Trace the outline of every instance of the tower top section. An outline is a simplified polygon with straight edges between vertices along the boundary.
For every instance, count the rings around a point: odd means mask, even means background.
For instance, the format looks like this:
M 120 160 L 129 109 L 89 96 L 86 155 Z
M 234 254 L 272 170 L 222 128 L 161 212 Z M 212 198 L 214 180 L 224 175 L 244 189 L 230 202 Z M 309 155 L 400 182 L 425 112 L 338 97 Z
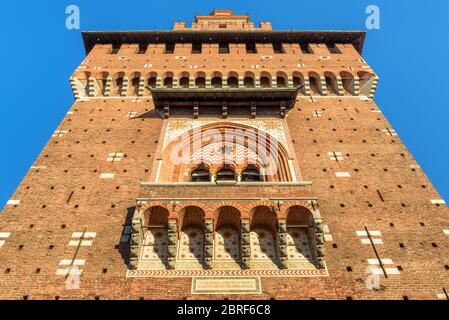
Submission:
M 232 10 L 214 10 L 208 15 L 197 15 L 189 28 L 184 21 L 174 23 L 173 30 L 136 30 L 104 31 L 83 31 L 82 35 L 87 54 L 97 44 L 110 44 L 115 47 L 119 47 L 123 44 L 139 44 L 142 48 L 150 44 L 179 43 L 234 43 L 238 44 L 247 43 L 251 44 L 257 43 L 261 44 L 274 43 L 299 44 L 306 45 L 310 43 L 334 45 L 339 44 L 352 44 L 361 55 L 366 31 L 355 30 L 273 30 L 270 22 L 263 21 L 256 27 L 248 15 L 236 15 Z
M 185 22 L 175 22 L 173 30 L 182 30 L 191 29 L 196 30 L 200 29 L 205 30 L 218 30 L 216 29 L 225 30 L 272 30 L 270 22 L 261 22 L 259 27 L 255 27 L 253 22 L 250 19 L 248 15 L 236 15 L 232 10 L 224 9 L 215 9 L 208 15 L 196 15 L 195 20 L 189 29 Z

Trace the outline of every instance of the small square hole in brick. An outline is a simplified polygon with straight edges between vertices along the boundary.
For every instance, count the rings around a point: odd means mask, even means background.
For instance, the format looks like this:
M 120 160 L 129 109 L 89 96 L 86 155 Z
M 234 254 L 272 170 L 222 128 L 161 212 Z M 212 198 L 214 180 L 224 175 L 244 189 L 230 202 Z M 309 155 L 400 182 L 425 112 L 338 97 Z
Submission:
M 399 271 L 403 271 L 403 270 L 402 266 L 397 266 L 397 268 Z
M 342 203 L 341 202 L 340 207 L 344 208 L 345 206 L 346 205 Z
M 394 227 L 395 226 L 394 223 L 389 223 L 390 227 Z
M 422 226 L 426 226 L 425 225 L 423 222 L 420 222 L 421 227 Z
M 407 296 L 403 296 L 403 300 L 409 300 L 409 297 Z
M 351 266 L 347 266 L 346 268 L 347 272 L 352 272 L 353 271 Z
M 35 272 L 35 273 L 39 274 L 41 270 L 40 268 L 37 268 Z
M 65 229 L 66 227 L 65 223 L 64 225 L 63 223 L 60 227 L 61 229 Z
M 54 299 L 56 300 L 60 300 L 60 297 L 59 296 L 55 296 Z
M 28 295 L 24 295 L 23 298 L 23 300 L 28 300 L 29 296 Z
M 444 265 L 445 270 L 449 270 L 449 265 Z
M 11 269 L 10 268 L 6 268 L 5 270 L 5 274 L 9 274 L 11 271 Z
M 346 300 L 352 300 L 354 299 L 350 296 L 346 297 Z
M 54 245 L 49 245 L 48 249 L 51 250 L 54 248 Z
M 107 271 L 107 268 L 103 268 L 102 271 L 103 274 L 107 273 L 108 269 Z
M 24 245 L 22 244 L 17 247 L 18 251 L 21 251 L 23 249 Z
M 399 247 L 401 248 L 405 248 L 405 245 L 403 243 L 399 243 Z
M 332 244 L 333 249 L 334 248 L 337 248 L 338 247 L 337 244 Z
M 439 246 L 435 243 L 430 244 L 432 245 L 432 247 L 436 248 Z

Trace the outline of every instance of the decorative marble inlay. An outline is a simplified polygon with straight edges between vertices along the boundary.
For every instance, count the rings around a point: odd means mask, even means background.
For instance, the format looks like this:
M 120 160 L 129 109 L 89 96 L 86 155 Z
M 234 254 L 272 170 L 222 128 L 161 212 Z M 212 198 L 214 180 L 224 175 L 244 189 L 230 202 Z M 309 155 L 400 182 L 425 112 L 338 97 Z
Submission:
M 261 288 L 260 277 L 194 277 L 192 280 L 192 288 L 191 290 L 192 294 L 262 294 Z
M 280 119 L 272 118 L 244 119 L 210 119 L 212 118 L 204 119 L 186 119 L 182 118 L 174 119 L 173 118 L 168 120 L 163 146 L 166 146 L 177 137 L 190 130 L 195 128 L 214 123 L 234 123 L 243 125 L 254 128 L 275 138 L 288 149 L 287 141 L 282 123 Z
M 263 228 L 255 228 L 250 232 L 251 250 L 251 260 L 271 260 L 276 259 L 274 240 L 272 233 L 268 230 Z
M 219 164 L 223 162 L 228 163 L 232 163 L 241 164 L 248 163 L 253 164 L 260 163 L 264 163 L 259 156 L 252 150 L 242 145 L 236 144 L 231 147 L 226 145 L 227 149 L 227 153 L 222 153 L 218 152 L 223 148 L 222 142 L 216 142 L 205 146 L 197 151 L 192 155 L 190 159 L 191 163 L 199 163 L 203 162 L 209 164 Z
M 195 227 L 189 227 L 184 229 L 181 233 L 179 241 L 178 252 L 178 260 L 199 260 L 203 258 L 204 244 L 204 233 L 202 229 Z
M 240 245 L 239 234 L 237 230 L 233 228 L 228 228 L 224 227 L 217 230 L 215 234 L 215 241 L 214 245 L 215 253 L 215 260 L 236 260 L 240 258 Z
M 179 269 L 171 270 L 127 270 L 126 276 L 129 277 L 143 278 L 148 277 L 183 277 L 206 276 L 212 277 L 217 276 L 222 276 L 245 277 L 250 276 L 271 277 L 314 277 L 329 276 L 327 268 L 321 269 L 286 269 L 282 270 L 278 269 L 272 269 L 256 270 L 252 269 L 242 270 L 219 270 L 215 269 L 205 270 L 201 269 L 195 270 L 177 270 Z

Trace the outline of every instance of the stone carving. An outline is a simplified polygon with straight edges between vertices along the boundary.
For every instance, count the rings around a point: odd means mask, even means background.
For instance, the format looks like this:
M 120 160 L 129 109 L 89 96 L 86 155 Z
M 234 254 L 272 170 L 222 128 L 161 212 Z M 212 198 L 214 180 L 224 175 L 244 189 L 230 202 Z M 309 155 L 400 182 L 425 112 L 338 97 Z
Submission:
M 178 239 L 177 226 L 177 221 L 175 220 L 170 220 L 168 223 L 168 229 L 167 227 L 168 237 L 167 259 L 167 263 L 166 268 L 169 269 L 173 269 L 175 268 L 176 260 L 176 251 L 177 247 L 176 247 Z
M 176 223 L 172 222 L 169 222 L 168 225 L 168 232 L 171 233 L 176 233 L 177 231 L 177 227 Z
M 249 269 L 250 267 L 251 246 L 250 241 L 250 226 L 249 221 L 245 219 L 241 221 L 241 239 L 240 243 L 241 249 L 241 267 L 244 269 Z
M 244 233 L 246 234 L 242 234 L 241 239 L 242 237 L 242 245 L 246 245 L 250 244 L 250 234 L 248 233 Z
M 167 252 L 168 256 L 173 257 L 176 255 L 176 245 L 170 245 L 168 246 L 168 250 Z
M 139 259 L 135 257 L 131 257 L 133 258 L 130 258 L 129 267 L 131 269 L 136 269 L 138 265 L 138 261 Z
M 130 253 L 131 257 L 138 257 L 140 250 L 140 246 L 136 245 L 134 245 L 130 247 Z
M 172 257 L 170 258 L 168 258 L 167 261 L 167 269 L 174 269 L 175 267 L 175 265 L 176 259 Z
M 279 262 L 279 268 L 282 269 L 287 269 L 288 267 L 287 262 L 287 258 L 285 257 L 280 257 Z
M 325 261 L 323 257 L 318 257 L 317 260 L 317 267 L 321 269 L 325 268 Z
M 204 231 L 205 229 L 204 242 L 204 268 L 207 269 L 211 269 L 212 265 L 213 259 L 212 260 L 214 250 L 213 243 L 213 220 L 209 219 L 208 218 L 205 222 Z
M 168 241 L 169 245 L 175 245 L 177 240 L 177 236 L 176 233 L 169 233 L 168 236 Z
M 209 233 L 205 234 L 205 243 L 208 244 L 212 244 L 213 242 L 213 235 L 212 233 Z
M 318 257 L 324 257 L 324 245 L 317 245 L 316 248 L 316 252 Z
M 285 220 L 280 220 L 277 225 L 277 234 L 276 241 L 279 258 L 279 267 L 283 269 L 287 269 L 287 255 L 288 257 L 287 250 L 287 225 Z
M 143 240 L 142 219 L 142 215 L 139 210 L 136 209 L 133 216 L 131 226 L 131 233 L 129 245 L 130 250 L 130 254 L 129 269 L 133 269 L 137 268 L 139 261 L 139 255 Z
M 324 238 L 323 234 L 317 234 L 319 233 L 315 234 L 315 240 L 317 245 L 323 245 L 324 243 Z
M 279 241 L 280 245 L 286 245 L 287 243 L 287 234 L 285 233 L 279 233 Z

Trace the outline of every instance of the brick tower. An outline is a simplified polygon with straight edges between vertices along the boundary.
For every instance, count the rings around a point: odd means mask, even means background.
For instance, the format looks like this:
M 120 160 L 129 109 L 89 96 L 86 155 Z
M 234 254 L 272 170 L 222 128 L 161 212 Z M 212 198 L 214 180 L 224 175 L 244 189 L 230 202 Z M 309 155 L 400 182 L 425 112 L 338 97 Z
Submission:
M 210 15 L 198 16 L 189 28 L 184 22 L 175 22 L 173 31 L 88 31 L 82 33 L 87 56 L 70 79 L 75 102 L 3 210 L 0 219 L 0 297 L 17 299 L 114 298 L 222 298 L 245 293 L 248 298 L 315 299 L 448 299 L 449 281 L 449 225 L 446 205 L 373 101 L 378 77 L 361 56 L 365 35 L 364 31 L 275 31 L 267 21 L 255 26 L 246 15 L 236 15 L 229 10 L 214 10 Z

